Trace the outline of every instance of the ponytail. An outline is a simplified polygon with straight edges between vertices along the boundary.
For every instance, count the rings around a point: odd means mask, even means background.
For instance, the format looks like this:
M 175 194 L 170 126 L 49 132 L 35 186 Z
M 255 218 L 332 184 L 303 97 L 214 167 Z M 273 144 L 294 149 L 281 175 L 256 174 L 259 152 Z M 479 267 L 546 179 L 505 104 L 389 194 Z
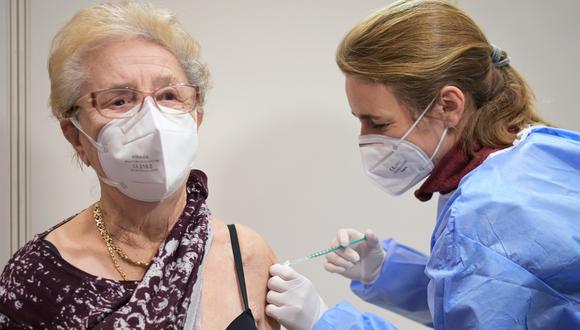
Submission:
M 452 85 L 460 88 L 467 97 L 465 118 L 460 127 L 460 140 L 466 153 L 471 154 L 474 141 L 485 147 L 503 148 L 510 145 L 515 138 L 515 133 L 528 125 L 537 123 L 548 124 L 534 111 L 534 97 L 531 88 L 511 64 L 507 54 L 489 43 L 482 31 L 468 15 L 445 0 L 406 0 L 397 2 L 375 13 L 353 28 L 344 38 L 338 48 L 336 56 L 337 64 L 345 74 L 366 78 L 386 84 L 392 87 L 400 101 L 416 114 L 427 106 L 443 86 Z

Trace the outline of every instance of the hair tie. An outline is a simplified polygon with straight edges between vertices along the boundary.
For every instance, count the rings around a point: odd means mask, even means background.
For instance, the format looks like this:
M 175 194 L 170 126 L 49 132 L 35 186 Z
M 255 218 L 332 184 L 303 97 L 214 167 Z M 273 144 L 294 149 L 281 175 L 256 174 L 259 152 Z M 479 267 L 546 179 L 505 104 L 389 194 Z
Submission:
M 501 48 L 500 48 L 493 44 L 491 44 L 492 49 L 492 53 L 491 55 L 492 59 L 492 63 L 497 67 L 502 67 L 508 65 L 511 61 L 511 57 L 508 56 L 502 60 L 501 61 L 502 52 Z
M 511 62 L 512 58 L 508 56 L 502 60 L 501 57 L 502 49 L 497 46 L 493 44 L 491 44 L 491 46 L 493 50 L 491 53 L 491 61 L 496 67 L 500 68 L 507 65 Z

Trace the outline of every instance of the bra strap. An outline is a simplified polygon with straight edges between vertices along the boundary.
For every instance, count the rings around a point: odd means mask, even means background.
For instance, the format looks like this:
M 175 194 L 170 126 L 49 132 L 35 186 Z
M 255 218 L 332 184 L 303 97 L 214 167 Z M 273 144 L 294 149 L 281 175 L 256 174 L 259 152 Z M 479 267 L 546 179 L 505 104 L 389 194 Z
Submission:
M 236 228 L 234 224 L 227 225 L 230 235 L 232 250 L 234 258 L 235 266 L 238 280 L 243 300 L 245 310 L 249 310 L 249 306 L 247 294 L 244 274 L 243 270 L 243 266 L 238 238 Z

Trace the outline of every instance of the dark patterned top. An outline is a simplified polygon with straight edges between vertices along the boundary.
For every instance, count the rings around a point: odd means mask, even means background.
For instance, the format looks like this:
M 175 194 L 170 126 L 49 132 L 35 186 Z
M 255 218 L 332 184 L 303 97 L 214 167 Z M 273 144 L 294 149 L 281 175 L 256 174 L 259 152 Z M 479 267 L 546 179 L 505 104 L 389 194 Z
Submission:
M 209 233 L 210 212 L 206 205 L 207 191 L 207 178 L 202 171 L 192 170 L 187 183 L 187 202 L 182 214 L 155 256 L 141 281 L 119 281 L 93 276 L 69 264 L 43 242 L 43 237 L 62 223 L 35 237 L 15 253 L 6 266 L 0 278 L 0 329 L 82 329 L 86 328 L 101 329 L 181 329 L 185 321 L 193 287 L 197 279 L 197 271 L 202 262 Z

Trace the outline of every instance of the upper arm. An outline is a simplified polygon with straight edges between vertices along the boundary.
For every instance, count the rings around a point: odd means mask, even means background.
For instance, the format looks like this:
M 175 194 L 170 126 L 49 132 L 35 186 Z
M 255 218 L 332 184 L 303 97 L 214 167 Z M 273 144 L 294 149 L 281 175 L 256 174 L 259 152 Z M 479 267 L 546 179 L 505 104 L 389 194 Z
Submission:
M 244 272 L 250 307 L 260 329 L 279 329 L 279 324 L 274 320 L 268 317 L 265 313 L 267 286 L 267 282 L 269 278 L 269 267 L 278 261 L 269 245 L 262 236 L 252 229 L 243 225 L 236 224 L 236 228 L 238 233 L 244 268 Z
M 569 314 L 570 308 L 578 309 L 572 289 L 580 287 L 577 274 L 580 269 L 578 235 L 580 228 L 578 224 L 578 203 L 569 203 L 569 196 L 549 190 L 555 187 L 569 187 L 569 181 L 543 181 L 534 171 L 521 172 L 521 169 L 537 161 L 530 162 L 529 155 L 516 160 L 504 153 L 491 158 L 464 178 L 458 190 L 459 194 L 449 209 L 449 221 L 435 242 L 427 269 L 427 274 L 431 279 L 430 292 L 433 304 L 435 328 L 521 329 L 525 326 L 536 329 L 545 328 L 562 328 L 571 329 L 580 327 L 580 314 Z M 515 151 L 524 150 L 519 147 L 509 153 L 513 156 Z

